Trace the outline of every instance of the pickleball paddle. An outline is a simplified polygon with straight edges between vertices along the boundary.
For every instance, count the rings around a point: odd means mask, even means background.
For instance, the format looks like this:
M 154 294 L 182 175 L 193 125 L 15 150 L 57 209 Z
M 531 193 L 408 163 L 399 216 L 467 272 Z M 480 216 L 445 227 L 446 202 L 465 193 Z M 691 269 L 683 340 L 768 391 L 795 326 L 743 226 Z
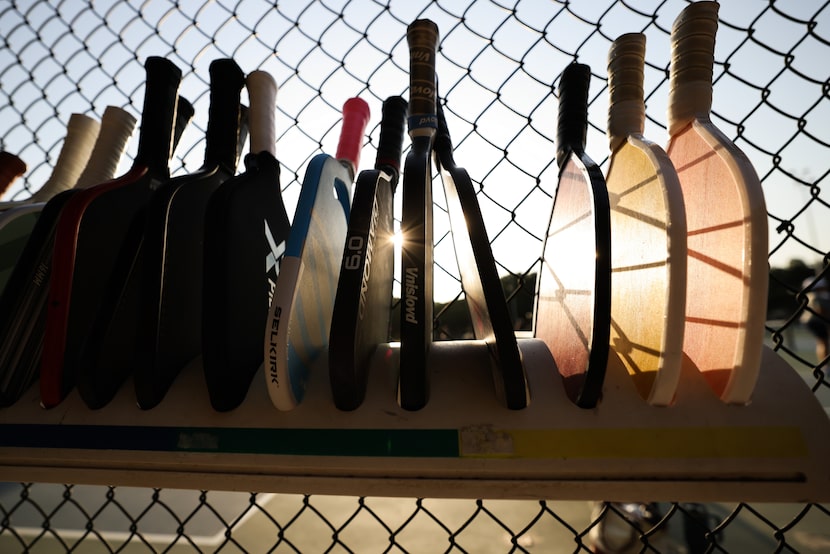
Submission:
M 438 129 L 434 142 L 435 163 L 440 172 L 444 188 L 454 247 L 463 289 L 473 325 L 475 339 L 486 342 L 490 356 L 490 364 L 497 397 L 501 403 L 511 409 L 523 409 L 530 403 L 530 393 L 521 354 L 518 348 L 516 337 L 476 193 L 468 172 L 456 164 L 453 154 L 453 147 L 442 106 L 439 102 L 437 107 L 438 117 Z
M 696 2 L 686 7 L 674 22 L 671 37 L 672 50 L 668 114 L 669 141 L 666 149 L 677 171 L 686 207 L 688 260 L 687 293 L 683 351 L 700 371 L 715 393 L 726 403 L 745 404 L 750 401 L 760 369 L 768 286 L 768 242 L 767 215 L 763 192 L 758 176 L 746 155 L 711 122 L 713 64 L 719 5 L 715 2 Z
M 415 20 L 407 28 L 407 38 L 410 54 L 410 75 L 408 131 L 411 139 L 411 148 L 405 159 L 402 192 L 401 233 L 402 237 L 401 258 L 400 362 L 397 394 L 399 406 L 408 410 L 419 410 L 427 404 L 429 396 L 429 385 L 427 361 L 433 337 L 433 250 L 432 149 L 437 128 L 435 64 L 439 33 L 437 25 L 428 19 Z
M 322 153 L 312 158 L 306 170 L 280 270 L 266 322 L 264 348 L 265 378 L 270 398 L 275 407 L 281 410 L 291 410 L 302 401 L 311 367 L 319 356 L 327 353 L 333 307 L 350 210 L 352 184 L 358 164 L 365 129 L 369 119 L 369 105 L 359 98 L 351 98 L 343 106 L 343 122 L 336 158 Z
M 559 91 L 559 107 L 556 157 L 560 170 L 550 218 L 544 242 L 540 275 L 538 279 L 534 319 L 534 336 L 544 341 L 552 354 L 569 398 L 581 408 L 594 408 L 600 397 L 608 358 L 611 309 L 611 248 L 609 200 L 605 181 L 599 166 L 584 152 L 587 130 L 587 100 L 591 74 L 588 65 L 572 63 L 562 73 Z
M 608 65 L 608 79 L 610 98 L 608 116 L 608 134 L 611 150 L 610 162 L 606 177 L 611 209 L 611 228 L 615 246 L 612 251 L 612 298 L 611 347 L 626 368 L 641 396 L 653 405 L 667 406 L 672 402 L 680 376 L 685 312 L 686 270 L 686 222 L 682 192 L 674 166 L 663 148 L 643 136 L 645 117 L 643 86 L 646 37 L 639 32 L 619 36 L 610 47 Z
M 389 97 L 383 103 L 380 133 L 374 169 L 361 171 L 356 181 L 333 309 L 328 353 L 330 384 L 335 405 L 342 410 L 355 410 L 365 399 L 370 359 L 378 345 L 389 341 L 389 333 L 394 275 L 393 200 L 398 181 L 407 103 L 402 97 Z
M 264 71 L 254 71 L 247 76 L 246 83 L 250 106 L 250 152 L 245 159 L 245 172 L 225 182 L 214 191 L 207 205 L 204 226 L 202 314 L 202 362 L 211 404 L 218 412 L 234 409 L 243 402 L 252 381 L 263 365 L 262 338 L 271 298 L 278 279 L 279 267 L 291 227 L 280 190 L 280 164 L 276 157 L 275 113 L 277 86 L 272 76 Z

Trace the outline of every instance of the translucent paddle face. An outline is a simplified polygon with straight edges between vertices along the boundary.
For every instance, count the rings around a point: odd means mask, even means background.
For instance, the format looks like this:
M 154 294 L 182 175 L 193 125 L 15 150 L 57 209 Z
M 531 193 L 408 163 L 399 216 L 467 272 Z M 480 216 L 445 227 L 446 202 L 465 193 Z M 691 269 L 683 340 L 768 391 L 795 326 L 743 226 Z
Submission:
M 571 154 L 562 169 L 544 247 L 534 334 L 547 343 L 563 379 L 568 396 L 578 404 L 586 384 L 592 349 L 595 345 L 606 350 L 608 345 L 596 344 L 594 339 L 597 253 L 597 239 L 591 179 L 584 165 L 576 155 Z

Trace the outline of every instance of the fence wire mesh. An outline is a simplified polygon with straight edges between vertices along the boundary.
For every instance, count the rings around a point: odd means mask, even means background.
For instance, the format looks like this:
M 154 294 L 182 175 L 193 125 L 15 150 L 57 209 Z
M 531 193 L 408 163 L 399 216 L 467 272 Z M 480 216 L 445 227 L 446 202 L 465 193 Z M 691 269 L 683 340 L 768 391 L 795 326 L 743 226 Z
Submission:
M 277 131 L 285 201 L 290 213 L 296 203 L 304 167 L 316 153 L 335 150 L 342 103 L 356 94 L 369 101 L 373 113 L 362 160 L 374 160 L 381 100 L 394 94 L 408 95 L 406 24 L 419 17 L 434 19 L 442 32 L 438 63 L 440 94 L 457 147 L 456 160 L 468 169 L 475 184 L 517 329 L 528 329 L 541 244 L 556 182 L 555 146 L 556 90 L 561 70 L 573 60 L 592 66 L 587 152 L 605 168 L 608 160 L 606 58 L 611 41 L 626 31 L 647 34 L 645 81 L 647 120 L 644 135 L 665 145 L 670 27 L 687 0 L 576 2 L 542 0 L 428 1 L 331 0 L 313 1 L 218 0 L 188 3 L 165 0 L 11 0 L 0 9 L 0 146 L 28 163 L 26 175 L 3 199 L 24 199 L 47 180 L 60 149 L 70 113 L 101 115 L 108 104 L 123 107 L 138 116 L 143 99 L 143 60 L 150 55 L 166 56 L 184 71 L 180 93 L 194 104 L 196 116 L 180 142 L 172 168 L 173 176 L 194 171 L 201 165 L 208 110 L 208 64 L 218 57 L 233 57 L 245 71 L 268 70 L 279 83 Z M 634 531 L 630 551 L 772 551 L 817 552 L 830 550 L 829 512 L 821 505 L 657 504 L 647 527 L 629 522 L 619 504 L 323 497 L 23 484 L 0 487 L 0 550 L 7 551 L 333 551 L 587 551 L 600 524 L 615 520 Z M 826 223 L 830 210 L 825 186 L 830 172 L 830 81 L 824 60 L 830 56 L 830 10 L 827 2 L 723 2 L 715 58 L 713 121 L 750 157 L 762 181 L 769 209 L 771 282 L 767 342 L 794 366 L 825 406 L 830 405 L 827 349 L 808 330 L 827 330 L 830 321 L 821 306 L 829 277 L 830 241 Z M 457 301 L 463 298 L 440 187 L 436 187 L 436 328 L 443 337 L 462 337 L 469 328 Z M 126 170 L 137 150 L 133 139 L 119 171 Z

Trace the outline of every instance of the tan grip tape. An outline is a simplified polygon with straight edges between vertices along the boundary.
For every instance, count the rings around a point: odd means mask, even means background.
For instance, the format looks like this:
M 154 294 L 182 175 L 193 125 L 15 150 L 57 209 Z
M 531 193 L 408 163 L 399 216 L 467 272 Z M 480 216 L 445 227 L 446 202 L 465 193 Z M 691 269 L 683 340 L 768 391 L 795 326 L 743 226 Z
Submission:
M 278 87 L 270 73 L 260 70 L 250 72 L 246 79 L 246 87 L 248 91 L 250 107 L 249 114 L 250 150 L 254 154 L 266 151 L 276 158 L 275 111 Z
M 609 51 L 608 66 L 609 105 L 607 130 L 612 152 L 632 133 L 640 134 L 644 131 L 645 114 L 643 85 L 646 36 L 640 33 L 629 33 L 619 37 L 613 42 Z
M 711 109 L 715 39 L 718 23 L 718 2 L 695 2 L 686 7 L 674 22 L 671 35 L 671 45 L 672 51 L 668 108 L 669 135 L 674 135 L 698 116 L 708 116 Z

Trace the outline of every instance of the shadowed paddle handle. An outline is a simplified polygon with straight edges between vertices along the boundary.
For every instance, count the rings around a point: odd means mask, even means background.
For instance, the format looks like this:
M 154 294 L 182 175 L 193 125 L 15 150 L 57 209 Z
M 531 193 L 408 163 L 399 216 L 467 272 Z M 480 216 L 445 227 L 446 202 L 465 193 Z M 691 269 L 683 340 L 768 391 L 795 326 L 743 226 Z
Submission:
M 425 19 L 419 19 L 410 24 L 407 29 L 407 37 L 410 53 L 410 90 L 408 128 L 410 137 L 434 134 L 437 128 L 435 75 L 436 71 L 436 56 L 439 37 L 438 27 L 433 21 Z
M 400 173 L 400 163 L 403 145 L 404 131 L 408 107 L 408 102 L 398 95 L 385 99 L 382 108 L 382 115 L 377 152 L 374 168 L 388 172 L 392 177 L 391 183 L 393 191 L 396 187 Z
M 354 178 L 359 164 L 361 151 L 366 127 L 370 117 L 370 110 L 368 104 L 360 98 L 354 97 L 347 100 L 342 108 L 343 120 L 336 154 L 336 158 L 349 169 L 351 177 Z
M 240 122 L 241 114 L 240 99 L 241 91 L 245 83 L 245 76 L 241 69 L 233 59 L 226 58 L 214 60 L 210 65 L 210 97 L 209 118 L 206 136 L 205 163 L 218 163 L 223 165 L 232 172 L 236 169 L 238 157 L 238 149 L 240 134 Z
M 147 166 L 155 176 L 162 177 L 169 175 L 168 163 L 172 152 L 178 94 L 182 74 L 180 69 L 166 58 L 151 56 L 145 62 L 146 79 L 144 101 L 141 118 L 138 150 L 135 160 L 135 164 Z
M 250 152 L 254 154 L 267 151 L 276 158 L 275 111 L 277 92 L 277 84 L 271 75 L 265 71 L 257 70 L 249 74 L 246 80 L 246 86 L 248 91 L 250 104 L 249 114 Z
M 645 111 L 643 96 L 644 65 L 646 38 L 643 33 L 630 33 L 619 36 L 613 43 L 609 51 L 608 68 L 609 105 L 607 130 L 612 153 L 631 134 L 640 134 L 644 131 Z
M 669 135 L 673 136 L 698 116 L 708 116 L 711 109 L 715 39 L 718 23 L 718 2 L 706 2 L 691 3 L 680 14 L 673 24 L 671 35 L 671 46 L 672 50 L 668 107 L 668 121 Z
M 571 151 L 583 151 L 586 143 L 588 118 L 588 94 L 591 75 L 590 67 L 584 64 L 572 63 L 566 67 L 562 74 L 559 89 L 559 103 L 557 137 L 557 163 L 561 168 Z

